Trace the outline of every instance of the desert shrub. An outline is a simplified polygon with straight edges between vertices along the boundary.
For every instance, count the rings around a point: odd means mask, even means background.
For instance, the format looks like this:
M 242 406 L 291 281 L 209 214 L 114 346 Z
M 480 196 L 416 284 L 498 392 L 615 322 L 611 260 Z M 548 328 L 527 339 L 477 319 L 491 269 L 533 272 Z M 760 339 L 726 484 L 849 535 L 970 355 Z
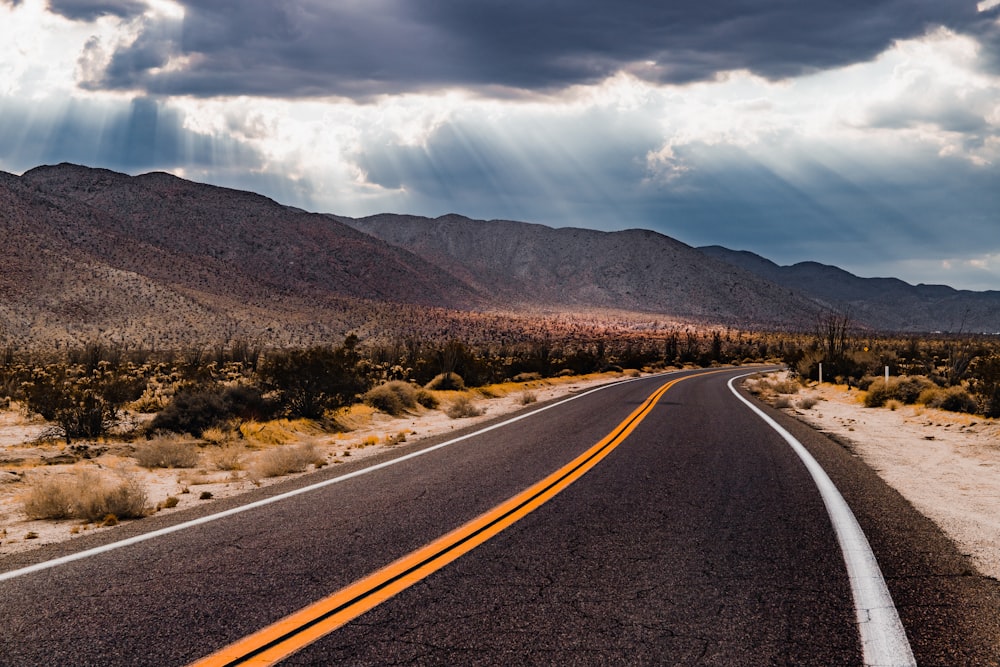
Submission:
M 251 476 L 257 479 L 281 476 L 305 471 L 310 464 L 318 464 L 322 463 L 322 458 L 312 443 L 303 443 L 298 445 L 278 446 L 260 453 L 251 468 Z
M 188 433 L 196 437 L 202 437 L 207 430 L 216 428 L 230 420 L 245 421 L 270 418 L 277 410 L 277 406 L 274 402 L 266 400 L 258 388 L 240 385 L 222 388 L 191 388 L 179 391 L 167 405 L 154 418 L 149 426 L 149 431 L 168 431 L 176 433 Z
M 228 419 L 237 419 L 243 421 L 263 421 L 273 418 L 277 414 L 279 407 L 276 402 L 265 398 L 260 388 L 248 385 L 236 385 L 224 388 L 222 398 Z
M 157 437 L 139 444 L 135 449 L 135 457 L 140 465 L 146 468 L 191 468 L 197 466 L 199 459 L 199 451 L 193 442 L 171 437 Z
M 440 391 L 449 390 L 463 390 L 466 386 L 461 376 L 453 372 L 439 374 L 426 384 L 425 388 L 429 390 L 436 390 Z
M 922 392 L 926 389 L 935 385 L 926 378 L 918 376 L 903 376 L 895 380 L 895 393 L 898 400 L 905 404 L 913 404 L 917 402 Z
M 805 397 L 800 399 L 798 403 L 798 408 L 807 410 L 813 408 L 817 404 L 817 400 L 813 397 Z
M 368 405 L 390 415 L 397 416 L 417 407 L 417 389 L 409 383 L 401 381 L 392 381 L 374 388 L 365 393 L 364 402 Z
M 888 400 L 898 400 L 897 383 L 893 382 L 887 384 L 882 378 L 869 383 L 867 392 L 864 398 L 864 406 L 871 408 L 883 407 Z
M 245 441 L 252 446 L 281 445 L 297 441 L 310 436 L 317 436 L 323 433 L 321 425 L 315 421 L 304 419 L 289 420 L 285 418 L 262 423 L 252 422 L 247 422 L 241 425 L 239 430 Z
M 1000 417 L 1000 354 L 994 352 L 993 354 L 980 356 L 972 366 L 973 378 L 970 385 L 972 389 L 981 402 L 982 414 L 988 417 Z
M 149 426 L 150 431 L 168 431 L 176 433 L 187 433 L 200 438 L 204 431 L 223 422 L 229 417 L 221 392 L 206 390 L 185 390 L 177 393 L 166 407 L 155 416 Z
M 428 390 L 423 388 L 418 388 L 416 391 L 416 400 L 418 404 L 427 409 L 435 409 L 439 406 L 439 402 L 436 396 Z
M 109 517 L 119 519 L 138 518 L 145 516 L 148 497 L 145 490 L 137 480 L 127 478 L 113 484 L 101 483 L 89 487 L 87 492 L 83 494 L 79 506 L 78 518 L 93 522 L 104 521 L 107 525 Z
M 54 423 L 57 434 L 69 443 L 75 438 L 95 438 L 101 436 L 118 423 L 123 406 L 141 396 L 145 386 L 143 378 L 113 367 L 106 361 L 101 361 L 92 368 L 79 365 L 51 364 L 29 370 L 20 388 L 27 411 L 40 415 L 47 420 Z
M 210 444 L 215 445 L 222 445 L 232 440 L 234 436 L 232 431 L 227 430 L 217 426 L 213 426 L 204 430 L 201 435 L 201 439 Z
M 91 521 L 105 521 L 110 515 L 118 519 L 137 518 L 145 515 L 148 497 L 145 490 L 138 481 L 130 477 L 120 477 L 115 483 L 104 479 L 95 471 L 79 470 L 68 476 L 47 478 L 36 482 L 31 485 L 23 501 L 23 509 L 30 519 L 57 519 L 76 518 Z
M 50 477 L 32 483 L 22 501 L 24 511 L 29 519 L 50 519 L 55 520 L 72 518 L 74 514 L 75 502 L 77 494 L 75 480 L 55 477 Z
M 532 392 L 525 391 L 521 394 L 520 399 L 520 405 L 528 405 L 537 402 L 537 396 Z
M 770 386 L 772 390 L 779 394 L 794 394 L 798 393 L 800 386 L 798 383 L 792 380 L 778 380 L 771 383 Z
M 520 383 L 532 381 L 536 381 L 541 379 L 541 375 L 536 372 L 525 372 L 515 375 L 512 379 L 513 383 L 514 382 Z
M 216 469 L 224 471 L 237 471 L 243 469 L 246 450 L 242 445 L 236 444 L 229 444 L 221 447 L 211 449 L 207 454 L 208 462 Z
M 955 412 L 975 413 L 978 409 L 978 402 L 963 387 L 952 387 L 945 389 L 929 389 L 921 393 L 920 401 L 929 407 Z
M 327 412 L 350 404 L 367 389 L 368 382 L 362 370 L 361 358 L 356 349 L 357 341 L 356 336 L 348 336 L 343 345 L 336 348 L 319 346 L 301 350 L 292 350 L 269 354 L 257 372 L 263 388 L 274 393 L 281 408 L 289 417 L 320 418 Z
M 792 403 L 790 399 L 783 395 L 780 395 L 775 398 L 773 402 L 773 406 L 777 408 L 788 408 L 792 406 Z
M 484 411 L 476 407 L 469 397 L 463 395 L 456 398 L 447 408 L 446 413 L 450 418 L 455 419 L 482 415 Z
M 885 407 L 891 411 L 895 411 L 902 407 L 903 403 L 895 399 L 891 399 L 885 402 Z

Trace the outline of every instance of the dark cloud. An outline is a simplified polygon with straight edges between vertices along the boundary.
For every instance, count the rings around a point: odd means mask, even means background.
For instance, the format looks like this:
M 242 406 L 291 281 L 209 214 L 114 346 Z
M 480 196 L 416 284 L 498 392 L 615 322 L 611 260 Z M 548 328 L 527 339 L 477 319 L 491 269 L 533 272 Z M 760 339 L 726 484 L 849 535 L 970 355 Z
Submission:
M 534 129 L 535 136 L 546 140 L 532 142 L 526 126 L 491 127 L 478 121 L 443 125 L 420 146 L 400 146 L 387 141 L 364 140 L 365 151 L 354 157 L 372 183 L 406 193 L 406 212 L 434 216 L 453 211 L 480 218 L 509 218 L 560 226 L 596 227 L 609 230 L 635 227 L 655 229 L 692 245 L 722 244 L 737 249 L 747 249 L 784 263 L 811 260 L 858 267 L 1000 252 L 994 213 L 1000 209 L 1000 190 L 990 185 L 998 177 L 994 168 L 981 168 L 960 157 L 940 158 L 929 148 L 904 149 L 891 169 L 860 156 L 835 158 L 821 146 L 814 146 L 815 158 L 806 150 L 789 149 L 781 173 L 757 157 L 754 149 L 696 143 L 675 147 L 676 158 L 691 167 L 678 181 L 666 184 L 644 181 L 646 154 L 658 148 L 659 138 L 655 126 L 615 127 L 610 118 L 598 114 L 558 120 Z M 587 135 L 586 154 L 575 153 L 574 138 Z
M 982 34 L 992 19 L 976 10 L 977 0 L 856 0 L 832 3 L 827 0 L 745 0 L 668 2 L 588 0 L 373 0 L 363 3 L 331 3 L 318 0 L 299 0 L 277 3 L 266 0 L 184 0 L 186 15 L 178 31 L 151 23 L 135 43 L 115 53 L 107 72 L 92 86 L 144 90 L 159 94 L 308 96 L 333 95 L 357 98 L 380 94 L 461 86 L 487 91 L 552 91 L 574 84 L 594 82 L 623 69 L 653 82 L 683 82 L 710 79 L 723 70 L 746 69 L 775 80 L 873 58 L 896 40 L 917 36 L 936 25 Z M 184 68 L 160 69 L 170 56 L 190 56 Z
M 93 21 L 103 16 L 115 16 L 123 18 L 131 18 L 142 14 L 147 8 L 146 4 L 139 0 L 49 0 L 48 4 L 51 11 L 72 20 L 85 21 Z
M 49 107 L 42 113 L 30 103 L 0 100 L 0 115 L 5 121 L 0 127 L 0 154 L 6 169 L 20 170 L 64 161 L 104 167 L 132 173 L 181 168 L 224 168 L 237 164 L 241 170 L 252 171 L 263 162 L 255 151 L 231 138 L 210 136 L 185 129 L 183 115 L 153 99 L 140 97 L 127 105 L 110 108 L 95 102 L 70 101 L 60 108 Z

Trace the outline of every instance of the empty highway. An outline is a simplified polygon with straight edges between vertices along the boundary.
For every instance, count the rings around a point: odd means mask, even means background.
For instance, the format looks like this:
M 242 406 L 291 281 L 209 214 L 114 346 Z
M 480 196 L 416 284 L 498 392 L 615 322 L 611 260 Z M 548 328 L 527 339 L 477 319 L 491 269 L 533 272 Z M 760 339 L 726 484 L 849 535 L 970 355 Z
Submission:
M 788 431 L 786 438 L 739 398 L 728 383 L 748 368 L 666 374 L 623 382 L 495 420 L 487 431 L 480 426 L 393 449 L 376 460 L 347 464 L 194 511 L 145 519 L 111 531 L 0 560 L 0 665 L 112 665 L 269 664 L 280 657 L 282 665 L 851 665 L 878 664 L 1000 665 L 1000 582 L 980 576 L 940 531 L 843 447 L 767 407 L 762 412 Z M 826 472 L 864 536 L 892 607 L 859 613 L 858 574 L 851 579 L 828 499 L 789 436 Z M 878 637 L 883 616 L 897 619 L 899 636 Z M 280 499 L 218 517 L 205 516 L 280 495 Z

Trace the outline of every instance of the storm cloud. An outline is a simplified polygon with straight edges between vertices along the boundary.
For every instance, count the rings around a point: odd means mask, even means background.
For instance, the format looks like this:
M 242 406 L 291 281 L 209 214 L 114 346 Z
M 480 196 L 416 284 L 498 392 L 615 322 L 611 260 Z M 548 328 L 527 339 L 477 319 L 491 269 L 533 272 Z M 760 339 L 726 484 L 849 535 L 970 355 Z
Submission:
M 870 59 L 896 41 L 921 35 L 933 25 L 981 35 L 993 25 L 974 0 L 863 0 L 847 2 L 773 0 L 651 3 L 646 0 L 557 0 L 542 3 L 531 0 L 373 0 L 363 3 L 332 3 L 316 0 L 275 3 L 268 0 L 183 0 L 185 15 L 179 26 L 163 25 L 177 19 L 149 20 L 135 42 L 116 48 L 104 72 L 86 83 L 87 87 L 138 90 L 150 93 L 207 96 L 248 94 L 278 97 L 329 96 L 364 99 L 379 95 L 457 87 L 476 89 L 480 94 L 503 96 L 556 91 L 573 85 L 592 84 L 623 70 L 654 84 L 711 80 L 724 71 L 747 70 L 773 81 Z M 63 2 L 53 3 L 58 12 L 92 13 L 105 6 L 126 10 L 132 2 Z
M 809 259 L 838 265 L 863 275 L 894 275 L 913 282 L 938 282 L 974 288 L 1000 288 L 1000 56 L 1000 0 L 937 0 L 736 0 L 671 2 L 568 0 L 372 0 L 334 3 L 316 0 L 0 0 L 0 37 L 11 55 L 0 61 L 0 169 L 19 172 L 43 163 L 68 161 L 137 173 L 159 169 L 204 182 L 253 190 L 299 208 L 359 216 L 389 211 L 434 216 L 446 213 L 605 229 L 652 228 L 693 245 L 717 244 L 756 252 L 785 264 Z

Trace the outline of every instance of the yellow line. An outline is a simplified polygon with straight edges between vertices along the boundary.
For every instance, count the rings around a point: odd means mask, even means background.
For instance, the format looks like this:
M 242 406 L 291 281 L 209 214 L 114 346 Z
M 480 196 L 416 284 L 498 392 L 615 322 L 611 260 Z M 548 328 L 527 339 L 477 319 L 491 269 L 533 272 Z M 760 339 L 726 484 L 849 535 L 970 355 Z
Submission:
M 661 386 L 607 436 L 569 463 L 534 485 L 466 524 L 337 592 L 290 615 L 281 620 L 194 663 L 188 667 L 222 667 L 271 665 L 306 646 L 380 604 L 491 538 L 555 496 L 592 468 L 628 437 L 670 387 L 690 376 L 670 380 Z

